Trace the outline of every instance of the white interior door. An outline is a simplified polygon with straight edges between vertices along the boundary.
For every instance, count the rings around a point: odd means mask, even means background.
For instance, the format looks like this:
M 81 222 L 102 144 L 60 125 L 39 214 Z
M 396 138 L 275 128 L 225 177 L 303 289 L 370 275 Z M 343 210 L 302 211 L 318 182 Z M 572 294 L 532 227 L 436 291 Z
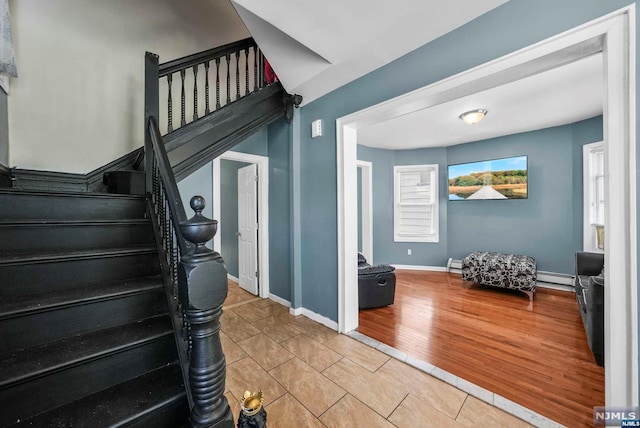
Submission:
M 252 164 L 238 170 L 238 249 L 239 283 L 240 287 L 255 295 L 258 295 L 258 267 L 257 263 L 258 249 L 258 240 L 257 238 L 258 226 L 257 193 L 257 164 Z

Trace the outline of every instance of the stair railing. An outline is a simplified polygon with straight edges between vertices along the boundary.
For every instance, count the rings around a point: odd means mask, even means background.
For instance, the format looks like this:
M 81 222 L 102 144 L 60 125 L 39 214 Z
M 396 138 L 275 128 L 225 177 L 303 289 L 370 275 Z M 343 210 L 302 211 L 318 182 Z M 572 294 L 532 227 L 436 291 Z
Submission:
M 195 195 L 190 202 L 195 214 L 191 219 L 187 219 L 179 192 L 158 127 L 156 117 L 148 118 L 146 132 L 150 142 L 150 147 L 145 146 L 146 160 L 152 164 L 145 172 L 152 184 L 149 196 L 151 216 L 161 244 L 163 274 L 169 298 L 181 365 L 190 406 L 190 423 L 192 427 L 233 427 L 233 416 L 224 394 L 226 369 L 219 335 L 222 306 L 227 294 L 227 271 L 220 254 L 209 249 L 205 245 L 216 233 L 217 221 L 208 219 L 201 214 L 205 204 L 204 198 Z
M 233 427 L 233 416 L 224 394 L 226 368 L 219 335 L 222 306 L 227 294 L 227 273 L 221 256 L 204 245 L 214 237 L 218 223 L 201 215 L 206 202 L 199 196 L 191 198 L 191 206 L 195 213 L 191 220 L 187 218 L 162 136 L 184 128 L 222 107 L 267 86 L 272 80 L 266 81 L 264 70 L 265 60 L 252 38 L 240 41 L 162 64 L 157 55 L 147 52 L 145 56 L 145 143 L 144 147 L 145 187 L 148 196 L 149 208 L 160 249 L 162 269 L 172 313 L 172 318 L 185 385 L 190 406 L 190 424 L 194 427 Z M 174 122 L 174 94 L 177 90 L 180 95 L 180 124 Z M 213 93 L 215 104 L 211 101 L 210 71 L 213 67 L 215 76 Z M 160 95 L 167 97 L 166 109 L 160 110 Z M 179 89 L 173 86 L 174 76 L 180 79 Z M 199 96 L 204 84 L 204 102 Z M 158 124 L 161 117 L 166 118 L 165 125 Z M 166 79 L 166 86 L 159 83 Z
M 162 82 L 159 87 L 161 99 L 166 99 L 159 116 L 161 120 L 160 129 L 167 134 L 187 125 L 232 102 L 262 88 L 268 84 L 264 74 L 265 61 L 263 55 L 252 38 L 242 40 L 164 63 L 159 65 L 157 78 Z M 175 107 L 180 109 L 175 113 Z M 176 104 L 175 99 L 179 100 Z

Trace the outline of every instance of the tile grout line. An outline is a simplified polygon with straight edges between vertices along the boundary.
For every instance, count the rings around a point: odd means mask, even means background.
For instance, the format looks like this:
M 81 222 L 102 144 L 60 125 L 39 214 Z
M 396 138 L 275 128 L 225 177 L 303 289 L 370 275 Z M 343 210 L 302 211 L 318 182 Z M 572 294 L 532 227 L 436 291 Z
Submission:
M 462 409 L 466 403 L 467 400 L 470 394 L 468 393 L 467 392 L 464 400 L 454 419 L 456 422 L 458 417 L 459 416 Z
M 327 413 L 330 409 L 337 405 L 337 403 L 341 401 L 343 399 L 348 395 L 349 395 L 349 392 L 343 389 L 345 392 L 345 394 L 344 394 L 330 406 L 318 416 L 316 418 L 322 422 L 320 419 L 323 415 Z
M 398 404 L 390 413 L 388 417 L 384 419 L 388 421 L 388 419 L 402 404 L 408 397 L 410 393 L 408 391 L 405 396 Z
M 332 380 L 328 378 L 300 359 L 301 362 L 309 366 L 313 370 L 315 371 L 326 379 L 331 382 L 345 392 L 341 397 L 328 408 L 317 417 L 306 405 L 296 398 L 296 396 L 287 388 L 283 385 L 268 371 L 266 372 L 283 387 L 286 391 L 285 395 L 288 393 L 310 413 L 316 419 L 321 422 L 320 418 L 328 409 L 332 407 L 345 396 L 348 394 L 348 391 L 336 384 Z M 295 355 L 294 358 L 299 358 Z M 290 358 L 287 362 L 292 360 Z

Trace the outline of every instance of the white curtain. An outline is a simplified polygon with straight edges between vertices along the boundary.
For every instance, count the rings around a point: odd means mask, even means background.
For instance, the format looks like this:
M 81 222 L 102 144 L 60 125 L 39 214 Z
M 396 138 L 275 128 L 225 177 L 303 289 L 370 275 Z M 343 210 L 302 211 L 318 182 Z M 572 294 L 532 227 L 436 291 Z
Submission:
M 15 61 L 9 14 L 9 9 L 8 0 L 0 0 L 0 85 L 5 92 L 8 93 L 9 87 L 9 76 L 17 77 L 17 73 Z

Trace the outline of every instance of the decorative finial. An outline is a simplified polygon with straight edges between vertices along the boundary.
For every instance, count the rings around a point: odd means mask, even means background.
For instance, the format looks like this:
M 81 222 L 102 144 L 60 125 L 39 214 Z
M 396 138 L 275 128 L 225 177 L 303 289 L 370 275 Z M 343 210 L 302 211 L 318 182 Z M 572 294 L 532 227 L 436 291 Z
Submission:
M 195 211 L 196 215 L 201 215 L 202 210 L 206 207 L 206 202 L 204 198 L 202 196 L 196 195 L 191 198 L 190 203 L 191 208 Z
M 196 245 L 195 254 L 202 254 L 212 252 L 204 245 L 213 238 L 217 230 L 217 221 L 208 218 L 202 215 L 202 211 L 206 205 L 205 199 L 201 196 L 193 196 L 190 201 L 191 208 L 195 211 L 195 215 L 187 221 L 181 223 L 180 227 L 182 234 L 186 240 Z

